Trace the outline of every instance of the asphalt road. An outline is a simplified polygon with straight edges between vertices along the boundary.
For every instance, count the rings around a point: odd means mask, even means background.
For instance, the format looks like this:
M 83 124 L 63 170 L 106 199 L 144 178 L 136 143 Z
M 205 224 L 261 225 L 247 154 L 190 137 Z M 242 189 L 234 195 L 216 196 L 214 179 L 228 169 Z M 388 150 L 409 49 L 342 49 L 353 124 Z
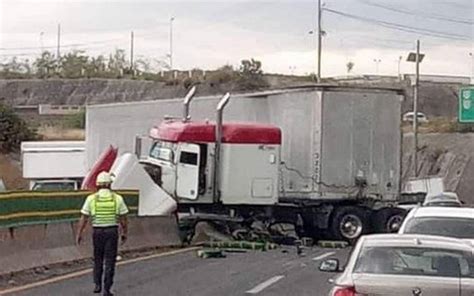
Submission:
M 246 253 L 236 253 L 228 254 L 226 258 L 212 259 L 203 259 L 197 258 L 195 252 L 190 252 L 118 266 L 114 288 L 115 295 L 198 296 L 250 295 L 269 296 L 284 296 L 288 295 L 301 296 L 324 296 L 328 294 L 330 287 L 328 280 L 334 275 L 320 272 L 317 264 L 326 257 L 335 257 L 345 262 L 349 249 L 339 250 L 315 248 L 305 250 L 305 256 L 298 256 L 294 248 L 289 248 L 287 254 L 281 249 L 265 252 L 250 251 Z M 9 295 L 32 296 L 96 295 L 91 292 L 93 287 L 91 275 L 82 276 Z

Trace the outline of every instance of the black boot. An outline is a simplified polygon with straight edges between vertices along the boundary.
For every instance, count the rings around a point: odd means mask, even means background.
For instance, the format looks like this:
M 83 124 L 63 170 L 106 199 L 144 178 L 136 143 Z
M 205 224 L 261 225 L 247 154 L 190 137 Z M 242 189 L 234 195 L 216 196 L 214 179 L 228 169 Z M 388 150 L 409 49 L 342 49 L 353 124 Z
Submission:
M 102 289 L 101 285 L 95 285 L 95 287 L 93 291 L 93 293 L 99 293 L 103 290 Z
M 103 296 L 113 296 L 114 294 L 109 291 L 111 290 L 105 290 L 103 294 Z

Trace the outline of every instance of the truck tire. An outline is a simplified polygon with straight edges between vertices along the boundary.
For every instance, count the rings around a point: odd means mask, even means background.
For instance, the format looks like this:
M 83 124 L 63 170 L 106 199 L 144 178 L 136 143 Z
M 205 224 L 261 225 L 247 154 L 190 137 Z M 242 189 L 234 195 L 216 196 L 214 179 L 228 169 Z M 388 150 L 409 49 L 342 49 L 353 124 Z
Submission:
M 407 211 L 403 209 L 399 208 L 390 208 L 386 207 L 388 208 L 383 208 L 374 213 L 372 221 L 372 224 L 374 227 L 375 232 L 380 233 L 397 233 L 407 213 Z
M 331 232 L 334 238 L 338 240 L 342 240 L 347 241 L 352 244 L 356 242 L 359 237 L 369 231 L 369 223 L 368 215 L 366 210 L 362 208 L 354 206 L 347 206 L 345 207 L 337 208 L 333 214 L 331 221 Z

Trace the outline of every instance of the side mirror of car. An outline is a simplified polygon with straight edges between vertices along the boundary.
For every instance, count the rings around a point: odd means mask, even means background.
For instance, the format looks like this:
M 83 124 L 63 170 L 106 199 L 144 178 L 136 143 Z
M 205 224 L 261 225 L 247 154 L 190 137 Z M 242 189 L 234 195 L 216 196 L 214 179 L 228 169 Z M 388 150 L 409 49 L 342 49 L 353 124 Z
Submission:
M 339 272 L 341 271 L 340 267 L 339 260 L 334 258 L 330 258 L 332 259 L 329 259 L 322 261 L 319 267 L 319 270 L 325 272 Z

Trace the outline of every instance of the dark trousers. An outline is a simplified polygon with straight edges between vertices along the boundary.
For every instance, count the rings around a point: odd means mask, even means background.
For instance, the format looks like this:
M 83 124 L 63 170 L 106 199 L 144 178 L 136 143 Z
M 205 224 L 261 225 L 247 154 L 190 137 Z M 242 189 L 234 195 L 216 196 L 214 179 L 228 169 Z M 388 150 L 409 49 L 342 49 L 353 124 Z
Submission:
M 102 286 L 102 276 L 104 272 L 104 264 L 105 266 L 104 288 L 107 292 L 112 287 L 115 270 L 116 259 L 118 247 L 118 227 L 94 227 L 93 230 L 94 263 L 94 270 L 93 275 L 95 284 Z

